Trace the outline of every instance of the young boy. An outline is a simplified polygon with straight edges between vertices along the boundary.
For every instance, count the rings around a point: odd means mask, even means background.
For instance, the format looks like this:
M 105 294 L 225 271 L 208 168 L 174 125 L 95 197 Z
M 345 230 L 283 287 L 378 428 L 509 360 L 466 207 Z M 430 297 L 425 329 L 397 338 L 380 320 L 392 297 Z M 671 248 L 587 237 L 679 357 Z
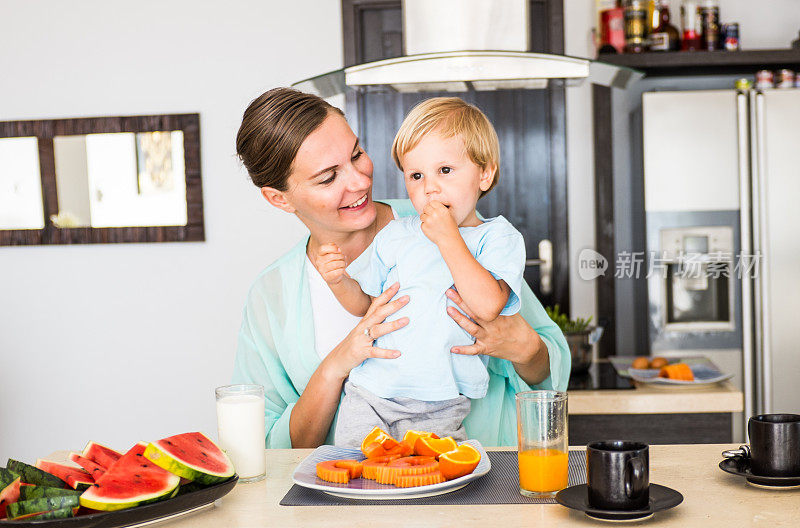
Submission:
M 457 325 L 445 312 L 450 303 L 444 292 L 454 286 L 475 316 L 487 320 L 518 312 L 525 254 L 523 236 L 502 216 L 482 221 L 476 213 L 476 202 L 496 184 L 499 159 L 499 144 L 495 130 L 482 111 L 458 98 L 432 98 L 417 105 L 407 116 L 393 141 L 392 156 L 402 172 L 409 197 L 420 216 L 394 220 L 378 233 L 370 247 L 346 269 L 344 259 L 335 244 L 321 246 L 316 265 L 340 303 L 352 314 L 363 317 L 373 298 L 397 281 L 401 285 L 397 296 L 408 295 L 411 301 L 387 320 L 409 317 L 409 324 L 378 339 L 376 346 L 402 352 L 397 359 L 369 359 L 351 371 L 340 406 L 335 436 L 336 445 L 356 447 L 375 425 L 401 439 L 407 429 L 430 431 L 459 440 L 467 439 L 462 423 L 470 409 L 470 398 L 484 398 L 488 388 L 487 357 L 451 354 L 451 347 L 472 344 L 475 339 Z

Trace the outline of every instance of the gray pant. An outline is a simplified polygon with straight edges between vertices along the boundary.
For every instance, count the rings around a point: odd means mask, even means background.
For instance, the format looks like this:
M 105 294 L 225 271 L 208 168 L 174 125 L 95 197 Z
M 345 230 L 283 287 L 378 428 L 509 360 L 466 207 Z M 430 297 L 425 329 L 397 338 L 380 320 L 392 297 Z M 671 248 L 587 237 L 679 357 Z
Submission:
M 359 447 L 364 438 L 376 425 L 396 439 L 401 440 L 408 429 L 432 432 L 441 437 L 452 436 L 457 442 L 468 439 L 462 422 L 470 410 L 470 399 L 463 395 L 451 400 L 429 402 L 405 398 L 396 398 L 384 399 L 348 381 L 344 384 L 344 396 L 340 404 L 334 439 L 335 446 L 348 447 Z

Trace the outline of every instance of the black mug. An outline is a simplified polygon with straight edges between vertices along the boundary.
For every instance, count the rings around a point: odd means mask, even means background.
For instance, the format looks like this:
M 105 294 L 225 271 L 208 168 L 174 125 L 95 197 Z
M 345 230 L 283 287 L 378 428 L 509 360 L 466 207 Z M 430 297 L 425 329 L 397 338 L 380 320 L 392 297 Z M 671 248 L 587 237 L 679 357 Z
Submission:
M 764 476 L 787 477 L 800 476 L 800 415 L 794 414 L 766 414 L 751 417 L 748 422 L 748 433 L 750 444 L 751 471 L 753 475 Z
M 587 447 L 587 484 L 589 505 L 594 508 L 608 510 L 632 510 L 645 509 L 649 503 L 649 454 L 648 445 L 643 443 L 616 440 L 590 443 Z

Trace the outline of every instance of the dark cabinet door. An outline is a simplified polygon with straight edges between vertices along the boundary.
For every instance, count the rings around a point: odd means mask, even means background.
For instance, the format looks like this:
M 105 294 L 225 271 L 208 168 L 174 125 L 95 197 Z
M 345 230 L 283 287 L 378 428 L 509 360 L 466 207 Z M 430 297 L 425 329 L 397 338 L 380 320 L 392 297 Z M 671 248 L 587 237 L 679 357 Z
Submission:
M 457 96 L 479 107 L 493 123 L 500 141 L 501 159 L 498 185 L 478 203 L 478 211 L 487 218 L 503 214 L 525 237 L 528 263 L 524 277 L 544 305 L 560 304 L 563 310 L 569 310 L 566 186 L 564 87 L 557 82 L 545 89 L 451 92 L 399 93 L 389 88 L 350 93 L 347 98 L 347 115 L 374 163 L 374 198 L 407 198 L 401 174 L 391 159 L 390 148 L 395 134 L 408 111 L 421 100 L 437 96 Z M 348 65 L 394 57 L 402 55 L 402 18 L 399 2 L 346 0 L 343 4 L 346 58 Z M 561 51 L 564 42 L 560 32 L 555 36 L 547 21 L 560 16 L 561 2 L 531 2 L 531 15 L 533 51 Z M 547 258 L 551 270 L 537 261 Z

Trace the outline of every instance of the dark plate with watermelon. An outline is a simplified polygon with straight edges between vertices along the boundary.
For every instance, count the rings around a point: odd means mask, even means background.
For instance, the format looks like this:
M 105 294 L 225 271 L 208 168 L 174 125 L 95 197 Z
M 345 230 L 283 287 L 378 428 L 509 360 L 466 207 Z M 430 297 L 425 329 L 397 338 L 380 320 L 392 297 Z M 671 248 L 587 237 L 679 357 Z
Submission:
M 117 528 L 152 522 L 182 514 L 188 514 L 212 505 L 214 501 L 224 496 L 232 490 L 238 481 L 239 476 L 235 475 L 228 480 L 158 502 L 121 510 L 96 513 L 68 518 L 37 521 L 14 521 L 10 520 L 0 521 L 0 526 L 28 526 L 40 528 Z
M 10 458 L 6 468 L 0 468 L 0 520 L 0 525 L 45 527 L 112 528 L 142 525 L 173 518 L 213 506 L 214 501 L 229 493 L 238 481 L 233 465 L 225 453 L 200 431 L 171 436 L 151 443 L 139 442 L 123 454 L 91 441 L 81 454 L 71 452 L 68 459 L 82 467 L 69 467 L 50 460 L 39 459 L 34 467 Z

